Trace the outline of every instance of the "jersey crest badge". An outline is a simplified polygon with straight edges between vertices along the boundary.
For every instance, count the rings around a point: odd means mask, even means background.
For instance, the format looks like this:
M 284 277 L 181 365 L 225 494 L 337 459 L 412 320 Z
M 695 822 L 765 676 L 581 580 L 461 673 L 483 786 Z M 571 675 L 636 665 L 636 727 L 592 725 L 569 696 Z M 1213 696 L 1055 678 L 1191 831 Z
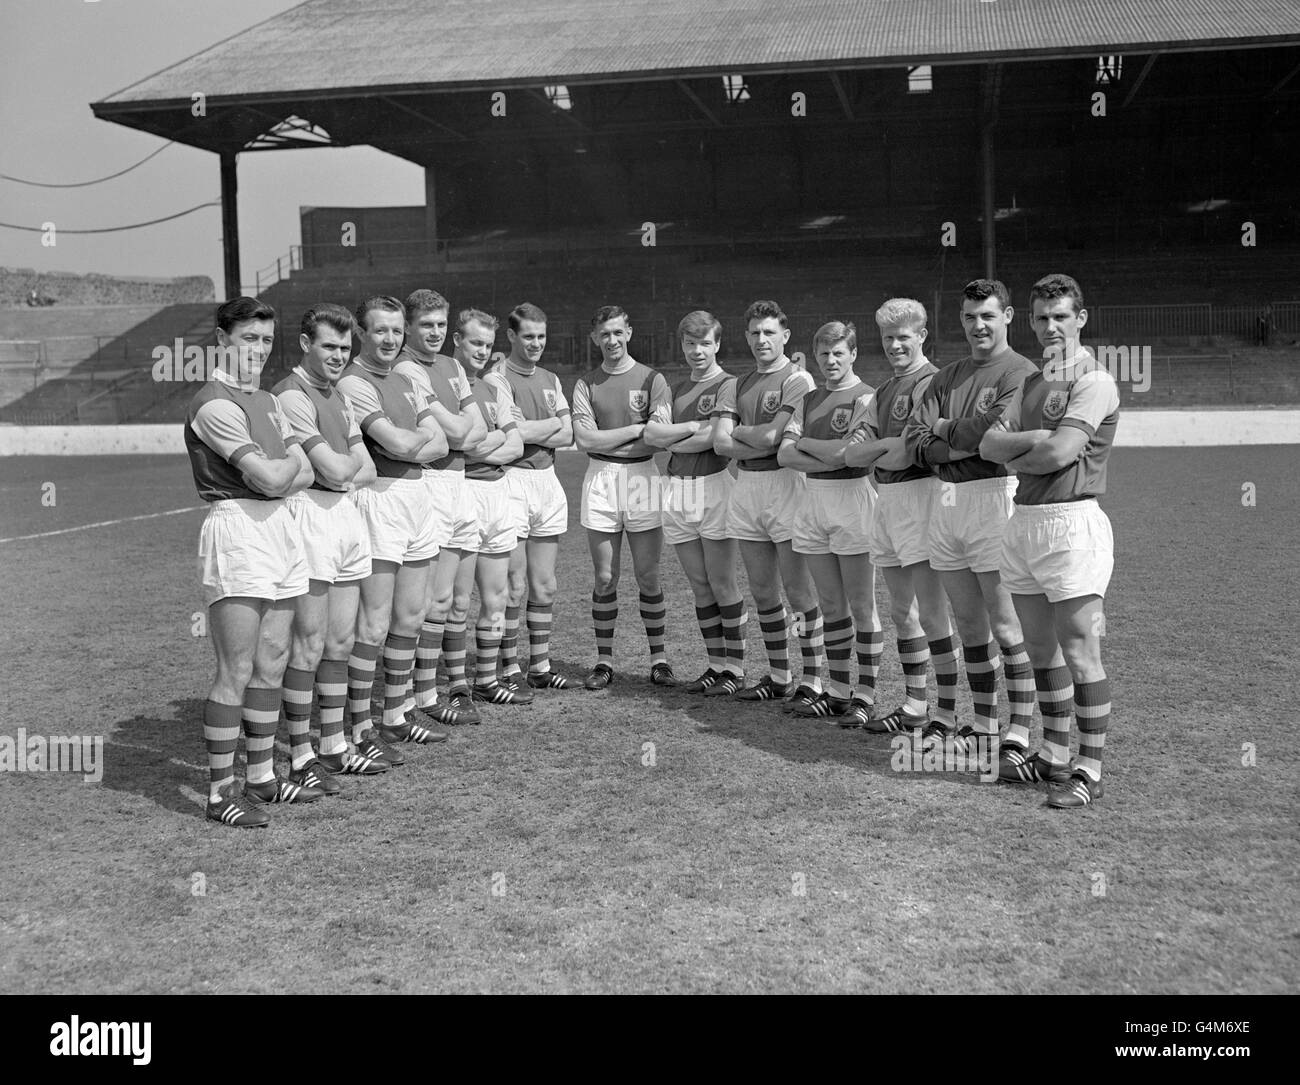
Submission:
M 1068 394 L 1063 390 L 1050 390 L 1043 403 L 1042 410 L 1042 417 L 1048 421 L 1059 421 L 1064 415 L 1068 401 Z
M 771 414 L 775 414 L 780 405 L 781 400 L 781 396 L 778 390 L 765 391 L 761 398 L 761 409 L 764 413 Z
M 908 394 L 896 395 L 892 403 L 890 415 L 892 420 L 896 422 L 902 422 L 906 420 L 910 413 L 911 400 Z
M 557 396 L 555 391 L 551 389 L 543 389 L 543 396 L 547 409 L 554 413 L 557 405 Z
M 487 404 L 487 411 L 489 419 L 493 426 L 496 426 L 498 422 L 498 407 L 496 403 L 492 402 Z
M 847 431 L 852 412 L 852 408 L 848 406 L 840 406 L 835 408 L 832 412 L 830 420 L 830 425 L 832 432 L 838 435 L 842 435 Z
M 648 406 L 649 398 L 648 393 L 642 389 L 628 392 L 628 398 L 629 408 L 635 412 L 642 412 L 646 410 Z
M 697 414 L 700 416 L 706 416 L 710 414 L 716 402 L 716 394 L 706 394 L 700 396 L 697 402 Z
M 458 401 L 463 401 L 466 397 L 465 391 L 462 387 L 459 376 L 453 378 L 449 378 L 448 382 L 457 397 Z
M 979 394 L 976 405 L 976 409 L 982 413 L 988 411 L 993 405 L 997 397 L 997 390 L 994 388 L 984 388 Z
M 403 396 L 410 405 L 414 414 L 418 416 L 422 408 L 416 392 L 412 391 L 408 392 L 404 392 Z

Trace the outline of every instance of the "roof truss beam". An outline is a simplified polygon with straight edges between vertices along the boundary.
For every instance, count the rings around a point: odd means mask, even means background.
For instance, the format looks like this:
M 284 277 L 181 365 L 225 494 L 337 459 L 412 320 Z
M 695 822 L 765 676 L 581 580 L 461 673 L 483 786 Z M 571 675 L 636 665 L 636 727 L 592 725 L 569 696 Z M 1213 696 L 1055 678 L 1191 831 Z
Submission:
M 712 126 L 720 128 L 724 126 L 721 120 L 684 80 L 676 80 L 677 85 L 685 95 L 708 120 Z

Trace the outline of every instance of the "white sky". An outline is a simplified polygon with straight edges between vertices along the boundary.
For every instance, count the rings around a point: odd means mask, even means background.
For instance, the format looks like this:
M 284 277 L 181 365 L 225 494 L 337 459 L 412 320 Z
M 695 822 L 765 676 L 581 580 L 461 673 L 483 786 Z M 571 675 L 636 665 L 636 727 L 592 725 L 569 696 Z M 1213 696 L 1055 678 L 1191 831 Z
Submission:
M 0 174 L 44 182 L 75 183 L 107 175 L 139 161 L 165 141 L 94 117 L 88 105 L 295 4 L 294 0 L 5 0 L 0 15 Z M 238 159 L 242 281 L 251 290 L 256 273 L 299 242 L 299 206 L 423 204 L 423 171 L 413 164 L 368 148 L 247 153 Z M 0 222 L 34 226 L 50 221 L 62 229 L 114 226 L 154 219 L 217 198 L 220 190 L 217 155 L 175 144 L 149 162 L 123 177 L 84 189 L 39 189 L 0 180 Z M 116 234 L 81 236 L 59 232 L 55 247 L 43 247 L 40 234 L 0 228 L 0 266 L 155 277 L 203 274 L 212 277 L 219 298 L 223 291 L 220 208 L 210 207 L 169 223 Z

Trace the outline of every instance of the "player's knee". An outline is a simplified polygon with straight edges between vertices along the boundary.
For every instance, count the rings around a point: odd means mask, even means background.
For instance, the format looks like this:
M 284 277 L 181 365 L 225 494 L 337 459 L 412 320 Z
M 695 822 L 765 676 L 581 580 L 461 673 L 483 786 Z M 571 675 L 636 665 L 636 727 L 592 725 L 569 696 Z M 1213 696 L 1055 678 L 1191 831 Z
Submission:
M 618 576 L 609 571 L 597 570 L 593 580 L 593 591 L 599 595 L 608 595 L 616 592 L 618 580 Z
M 317 658 L 345 659 L 350 656 L 356 640 L 353 630 L 348 630 L 326 636 L 323 646 L 323 655 Z
M 908 601 L 891 600 L 890 611 L 891 621 L 898 630 L 911 629 L 918 621 L 918 613 L 915 604 Z
M 312 631 L 307 633 L 295 632 L 290 650 L 289 665 L 297 669 L 308 669 L 313 667 L 322 657 L 326 641 L 325 631 Z
M 214 690 L 221 690 L 225 695 L 222 699 L 230 703 L 241 698 L 252 678 L 254 669 L 252 657 L 242 657 L 238 659 L 219 661 L 214 682 Z
M 512 570 L 508 578 L 508 594 L 511 606 L 516 606 L 520 604 L 528 588 L 527 576 L 521 571 L 517 573 Z
M 528 597 L 530 601 L 544 606 L 553 604 L 558 589 L 557 578 L 553 575 L 542 577 L 538 577 L 529 581 L 528 586 Z
M 856 629 L 863 630 L 880 631 L 882 627 L 879 618 L 879 614 L 873 600 L 853 600 L 849 608 Z
M 1087 637 L 1069 641 L 1061 645 L 1062 655 L 1075 683 L 1088 683 L 1098 681 L 1106 676 L 1101 662 L 1099 642 Z
M 289 657 L 289 645 L 271 645 L 263 643 L 254 662 L 251 681 L 268 688 L 280 686 Z

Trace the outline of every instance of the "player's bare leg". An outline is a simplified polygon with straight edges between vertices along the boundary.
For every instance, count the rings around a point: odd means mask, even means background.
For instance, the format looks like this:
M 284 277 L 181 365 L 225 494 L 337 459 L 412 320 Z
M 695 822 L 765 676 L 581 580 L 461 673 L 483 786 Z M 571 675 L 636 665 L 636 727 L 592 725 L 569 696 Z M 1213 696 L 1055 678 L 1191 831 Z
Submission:
M 675 544 L 674 548 L 693 594 L 696 615 L 706 654 L 706 671 L 683 688 L 690 693 L 703 693 L 720 679 L 726 664 L 726 647 L 719 604 L 709 577 L 702 538 L 696 538 Z
M 613 680 L 613 643 L 618 611 L 617 587 L 619 579 L 623 533 L 587 529 L 587 537 L 593 569 L 592 618 L 598 660 L 583 685 L 587 690 L 605 689 Z
M 838 557 L 834 553 L 801 555 L 814 584 L 823 620 L 827 662 L 826 690 L 809 703 L 795 709 L 795 715 L 807 717 L 838 717 L 848 711 L 852 685 L 851 659 L 854 636 L 854 625 L 846 594 L 846 585 Z
M 318 670 L 326 648 L 326 630 L 329 620 L 331 584 L 326 580 L 310 579 L 307 593 L 296 596 L 288 662 L 284 675 L 282 692 L 283 710 L 289 743 L 291 764 L 290 781 L 303 786 L 318 788 L 326 794 L 338 794 L 342 787 L 319 762 L 311 741 L 310 717 Z M 346 654 L 342 662 L 344 681 L 346 674 Z M 339 722 L 341 739 L 341 712 Z
M 233 764 L 241 728 L 244 697 L 253 673 L 253 660 L 265 600 L 241 597 L 226 597 L 210 605 L 208 612 L 208 630 L 216 657 L 216 673 L 204 708 L 204 737 L 207 748 L 210 774 L 209 804 L 223 801 L 223 792 L 234 781 Z
M 1100 639 L 1104 632 L 1103 599 L 1096 594 L 1052 603 L 1056 633 L 1066 665 L 1073 679 L 1073 707 L 1079 734 L 1079 750 L 1070 780 L 1049 797 L 1048 804 L 1055 807 L 1074 807 L 1086 805 L 1101 795 L 1101 764 L 1110 712 L 1110 687 L 1101 660 Z
M 482 720 L 473 702 L 466 671 L 467 643 L 467 619 L 476 578 L 477 563 L 480 556 L 477 552 L 465 550 L 457 567 L 453 583 L 452 602 L 448 612 L 443 642 L 443 661 L 448 679 L 448 706 L 459 714 L 463 722 L 478 724 Z
M 744 679 L 744 663 L 748 618 L 738 580 L 739 550 L 735 539 L 701 539 L 705 566 L 709 584 L 720 611 L 726 655 L 723 681 L 706 694 L 711 697 L 726 696 L 739 691 Z
M 294 598 L 266 602 L 261 616 L 252 663 L 252 672 L 244 699 L 244 723 L 247 759 L 245 795 L 254 802 L 311 802 L 323 796 L 323 790 L 298 785 L 286 779 L 277 779 L 274 770 L 274 746 L 281 708 L 281 695 L 284 673 L 289 657 L 295 608 Z
M 522 670 L 518 660 L 518 645 L 520 618 L 528 597 L 528 560 L 527 538 L 519 538 L 517 546 L 510 554 L 507 583 L 507 596 L 500 652 L 500 674 L 502 682 L 516 688 L 520 685 Z
M 405 760 L 398 755 L 397 761 L 390 760 L 391 750 L 377 741 L 377 733 L 373 727 L 371 703 L 379 658 L 390 632 L 397 579 L 402 564 L 388 560 L 373 559 L 371 575 L 360 582 L 359 599 L 355 640 L 348 662 L 348 711 L 352 742 L 359 757 L 382 760 L 393 766 Z
M 781 592 L 781 569 L 776 543 L 759 540 L 739 540 L 739 550 L 744 564 L 751 593 L 753 597 L 768 660 L 769 674 L 756 684 L 741 691 L 739 698 L 745 700 L 780 700 L 788 694 L 793 686 L 789 654 L 789 623 Z
M 889 593 L 891 617 L 896 633 L 899 656 L 905 682 L 905 701 L 900 707 L 869 722 L 868 729 L 880 733 L 923 727 L 930 720 L 926 684 L 926 666 L 934 655 L 939 703 L 934 715 L 951 730 L 955 728 L 956 659 L 947 609 L 947 600 L 938 577 L 925 561 L 906 566 L 881 566 Z
M 1001 656 L 1010 712 L 1010 721 L 1007 736 L 1016 742 L 1028 744 L 1033 709 L 1035 688 L 1031 662 L 1024 643 L 1022 629 L 1008 590 L 1002 585 L 999 572 L 979 573 L 981 589 L 990 621 L 991 630 Z
M 497 704 L 527 705 L 533 701 L 533 694 L 527 689 L 507 686 L 497 680 L 498 659 L 508 597 L 508 575 L 512 551 L 501 553 L 481 553 L 477 555 L 475 580 L 480 600 L 480 607 L 475 629 L 476 655 L 476 675 L 472 693 L 474 699 Z
M 981 576 L 968 569 L 942 570 L 940 575 L 943 586 L 951 605 L 962 647 L 973 702 L 974 722 L 972 727 L 963 729 L 963 734 L 995 736 L 998 732 L 995 647 Z M 952 734 L 951 730 L 937 720 L 928 726 L 924 735 L 941 739 Z
M 526 551 L 526 622 L 529 640 L 529 685 L 535 688 L 558 689 L 568 688 L 568 682 L 560 675 L 552 671 L 549 652 L 554 603 L 558 588 L 556 572 L 560 536 L 540 536 L 530 538 L 518 548 Z
M 802 670 L 800 682 L 793 696 L 787 701 L 786 708 L 794 712 L 821 693 L 823 675 L 826 665 L 824 622 L 815 586 L 806 563 L 806 555 L 794 553 L 792 541 L 775 542 L 781 581 L 793 612 L 796 635 L 799 641 L 802 660 Z
M 388 633 L 384 643 L 384 706 L 379 735 L 384 742 L 392 743 L 410 740 L 422 743 L 444 741 L 446 733 L 432 731 L 417 723 L 408 722 L 404 716 L 408 687 L 411 683 L 419 635 L 426 612 L 430 581 L 434 570 L 434 559 L 426 558 L 405 562 L 398 567 L 394 578 L 392 608 Z M 388 756 L 390 763 L 401 763 Z
M 1028 737 L 1008 735 L 1001 745 L 999 757 L 999 778 L 1011 782 L 1039 782 L 1050 779 L 1065 779 L 1069 770 L 1070 717 L 1073 700 L 1073 681 L 1058 639 L 1053 607 L 1044 594 L 1026 595 L 1016 594 L 1011 597 L 1021 626 L 1027 651 L 1031 662 L 1043 724 L 1043 742 L 1039 751 L 1032 755 L 1028 752 Z
M 431 568 L 425 613 L 418 638 L 410 702 L 427 720 L 452 726 L 466 721 L 449 705 L 438 703 L 437 690 L 438 669 L 443 654 L 447 620 L 452 607 L 455 581 L 465 552 L 458 548 L 442 547 Z M 464 634 L 461 630 L 462 648 Z
M 677 686 L 678 682 L 666 658 L 665 648 L 666 630 L 666 606 L 660 580 L 660 567 L 663 539 L 662 528 L 653 528 L 648 530 L 626 532 L 639 594 L 639 608 L 647 639 L 651 662 L 650 679 L 653 684 L 664 686 Z

